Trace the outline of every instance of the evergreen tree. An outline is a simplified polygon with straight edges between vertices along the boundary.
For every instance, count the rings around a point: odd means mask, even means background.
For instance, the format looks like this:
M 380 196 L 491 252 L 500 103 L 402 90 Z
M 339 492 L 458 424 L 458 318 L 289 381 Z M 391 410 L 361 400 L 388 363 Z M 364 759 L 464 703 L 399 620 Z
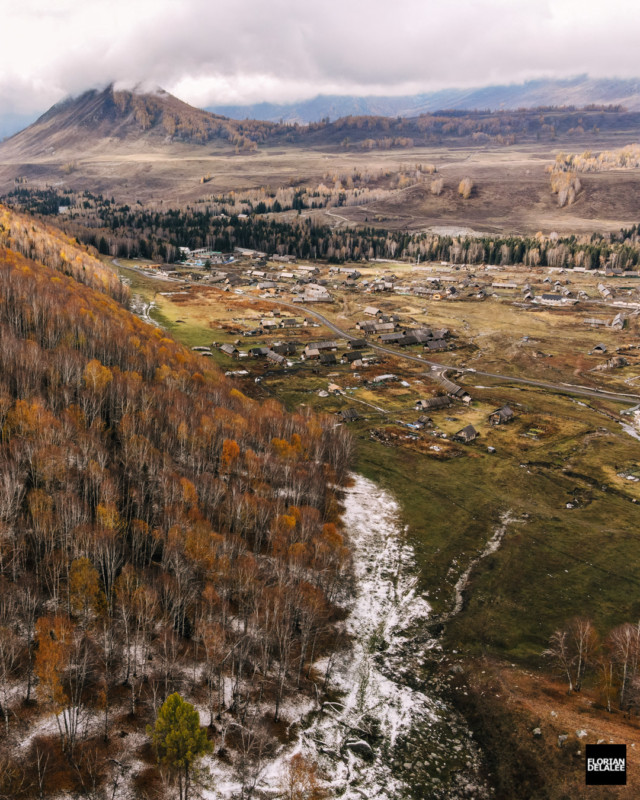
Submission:
M 205 730 L 200 725 L 199 715 L 195 708 L 177 693 L 173 693 L 166 700 L 158 713 L 154 729 L 148 728 L 148 733 L 152 738 L 159 763 L 168 770 L 177 782 L 180 800 L 187 800 L 191 783 L 194 763 L 201 757 L 211 751 L 212 747 Z

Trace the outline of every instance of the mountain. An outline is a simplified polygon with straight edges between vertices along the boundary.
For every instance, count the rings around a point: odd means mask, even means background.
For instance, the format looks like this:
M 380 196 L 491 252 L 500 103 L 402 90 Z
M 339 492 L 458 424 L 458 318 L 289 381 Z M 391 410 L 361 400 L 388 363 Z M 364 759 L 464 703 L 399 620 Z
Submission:
M 475 109 L 492 110 L 574 105 L 580 107 L 592 104 L 607 105 L 621 105 L 630 110 L 640 110 L 640 79 L 592 79 L 586 76 L 562 80 L 533 80 L 521 84 L 497 85 L 467 89 L 447 89 L 434 92 L 400 96 L 357 96 L 319 95 L 312 99 L 286 104 L 261 103 L 252 105 L 217 105 L 209 107 L 209 111 L 238 119 L 248 118 L 268 121 L 305 124 L 319 121 L 328 117 L 332 120 L 349 115 L 358 116 L 367 115 L 394 117 L 411 117 L 444 109 L 471 110 Z
M 0 146 L 5 156 L 38 157 L 66 151 L 85 153 L 89 150 L 114 151 L 135 142 L 135 147 L 152 149 L 174 141 L 202 144 L 218 139 L 225 140 L 243 149 L 247 146 L 249 133 L 252 142 L 263 140 L 275 126 L 270 123 L 240 123 L 189 105 L 160 88 L 150 92 L 117 90 L 111 85 L 102 90 L 94 89 L 56 104 L 27 128 L 8 139 Z

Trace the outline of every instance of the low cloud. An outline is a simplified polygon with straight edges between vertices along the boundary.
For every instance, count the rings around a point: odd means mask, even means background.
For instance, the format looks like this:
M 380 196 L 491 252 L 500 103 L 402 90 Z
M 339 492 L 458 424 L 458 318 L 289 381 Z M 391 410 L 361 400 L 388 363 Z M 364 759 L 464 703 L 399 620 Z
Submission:
M 187 101 L 200 106 L 229 103 L 286 102 L 324 94 L 407 94 L 444 88 L 518 82 L 536 77 L 564 77 L 584 73 L 596 76 L 633 77 L 637 72 L 636 45 L 640 31 L 640 18 L 633 3 L 623 0 L 600 4 L 563 0 L 413 0 L 325 0 L 322 4 L 285 0 L 245 0 L 242 4 L 205 0 L 55 0 L 28 0 L 3 13 L 3 46 L 0 52 L 0 107 L 4 113 L 27 114 L 42 110 L 67 95 L 112 82 L 146 82 L 163 87 Z

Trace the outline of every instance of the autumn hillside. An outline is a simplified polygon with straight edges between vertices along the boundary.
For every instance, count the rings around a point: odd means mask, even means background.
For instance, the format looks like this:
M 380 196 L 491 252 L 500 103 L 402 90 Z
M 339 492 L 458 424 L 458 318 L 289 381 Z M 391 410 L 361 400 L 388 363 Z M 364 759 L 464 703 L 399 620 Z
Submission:
M 221 373 L 168 337 L 135 317 L 109 293 L 110 279 L 92 268 L 87 255 L 34 224 L 31 230 L 34 256 L 56 245 L 66 253 L 62 267 L 46 266 L 5 247 L 0 257 L 0 797 L 44 797 L 119 784 L 117 764 L 128 764 L 124 789 L 141 798 L 162 784 L 145 731 L 166 696 L 176 690 L 196 704 L 218 757 L 249 777 L 256 741 L 263 755 L 273 745 L 286 696 L 311 691 L 312 663 L 335 643 L 336 604 L 344 589 L 349 556 L 340 534 L 335 486 L 344 481 L 351 447 L 344 431 L 311 414 L 286 414 L 275 401 L 260 405 L 237 391 Z M 25 220 L 2 211 L 2 241 L 12 243 Z M 69 275 L 82 272 L 84 285 Z
M 40 221 L 36 221 L 30 216 L 18 213 L 0 203 L 0 246 L 17 252 L 40 263 L 72 277 L 77 281 L 97 290 L 108 294 L 121 303 L 126 304 L 130 298 L 128 290 L 115 273 L 90 254 L 86 246 L 78 244 L 77 240 L 64 234 L 60 230 Z

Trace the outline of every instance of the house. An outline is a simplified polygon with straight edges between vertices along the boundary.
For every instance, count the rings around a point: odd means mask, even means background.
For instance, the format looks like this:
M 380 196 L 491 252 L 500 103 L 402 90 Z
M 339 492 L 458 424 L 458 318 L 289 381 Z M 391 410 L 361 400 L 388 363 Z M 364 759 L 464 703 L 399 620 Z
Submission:
M 389 322 L 387 323 L 375 323 L 374 328 L 375 332 L 379 333 L 390 332 L 395 331 L 397 327 L 396 323 Z
M 343 354 L 341 359 L 343 363 L 351 363 L 363 360 L 364 354 L 360 352 L 347 352 Z
M 266 357 L 266 356 L 270 348 L 264 347 L 254 347 L 249 350 L 249 355 L 255 358 L 262 357 Z
M 282 355 L 269 349 L 266 355 L 267 359 L 272 362 L 281 365 L 286 365 L 286 358 Z
M 452 440 L 463 443 L 469 443 L 475 440 L 479 435 L 475 428 L 471 425 L 468 425 L 453 435 Z
M 380 338 L 381 343 L 386 344 L 392 344 L 399 343 L 405 336 L 400 332 L 395 333 L 390 333 L 382 334 Z
M 341 417 L 344 422 L 353 422 L 361 419 L 360 414 L 354 408 L 344 409 L 337 414 Z
M 561 305 L 563 302 L 563 297 L 561 294 L 543 293 L 541 297 L 541 303 L 548 305 Z
M 513 420 L 514 416 L 513 410 L 507 405 L 493 412 L 489 416 L 489 421 L 493 426 L 507 423 Z
M 607 352 L 607 348 L 605 344 L 604 343 L 600 343 L 593 347 L 591 352 L 597 354 L 603 354 Z
M 336 342 L 329 340 L 319 342 L 310 344 L 308 346 L 316 349 L 320 351 L 323 350 L 336 350 L 338 346 Z
M 624 329 L 626 324 L 626 320 L 622 313 L 618 313 L 611 322 L 610 327 L 613 329 L 620 330 Z
M 607 299 L 612 297 L 612 293 L 610 289 L 600 282 L 597 286 L 598 291 L 603 298 Z
M 323 289 L 322 291 L 318 290 L 305 291 L 304 295 L 300 298 L 295 298 L 293 302 L 303 302 L 307 303 L 322 302 L 333 302 L 333 299 L 331 295 Z
M 334 353 L 320 353 L 320 363 L 324 366 L 331 366 L 336 365 L 337 361 L 336 362 L 336 357 Z
M 403 335 L 397 342 L 399 346 L 404 347 L 414 345 L 418 343 L 418 341 L 416 337 L 410 334 L 408 335 Z
M 271 348 L 274 352 L 284 356 L 296 354 L 296 344 L 293 342 L 279 342 L 281 343 L 273 344 Z
M 361 321 L 356 323 L 356 328 L 357 328 L 366 334 L 372 334 L 376 332 L 376 323 L 369 321 Z
M 406 332 L 410 333 L 409 332 L 418 338 L 418 341 L 425 341 L 429 339 L 433 338 L 433 330 L 426 328 L 417 328 Z
M 415 424 L 417 428 L 422 429 L 420 428 L 427 427 L 433 427 L 433 422 L 432 418 L 425 415 L 421 415 L 417 420 Z
M 302 359 L 319 359 L 320 355 L 320 351 L 314 347 L 307 346 L 302 354 Z
M 451 397 L 462 400 L 462 401 L 467 403 L 471 401 L 471 397 L 468 392 L 456 384 L 444 377 L 439 382 L 447 394 Z
M 348 341 L 347 346 L 352 349 L 362 349 L 368 346 L 368 342 L 364 339 L 352 339 Z
M 444 350 L 448 349 L 447 342 L 443 339 L 442 339 L 428 341 L 425 345 L 425 348 L 431 352 L 435 352 Z
M 224 344 L 220 347 L 220 351 L 231 357 L 237 358 L 239 351 L 234 345 L 230 344 Z
M 434 339 L 444 339 L 448 337 L 450 333 L 449 329 L 434 329 L 432 333 Z
M 370 306 L 365 308 L 363 313 L 366 315 L 376 317 L 382 313 L 381 309 L 380 309 L 376 307 Z
M 437 396 L 432 398 L 417 400 L 415 407 L 416 410 L 435 410 L 451 406 L 451 398 L 447 396 Z

